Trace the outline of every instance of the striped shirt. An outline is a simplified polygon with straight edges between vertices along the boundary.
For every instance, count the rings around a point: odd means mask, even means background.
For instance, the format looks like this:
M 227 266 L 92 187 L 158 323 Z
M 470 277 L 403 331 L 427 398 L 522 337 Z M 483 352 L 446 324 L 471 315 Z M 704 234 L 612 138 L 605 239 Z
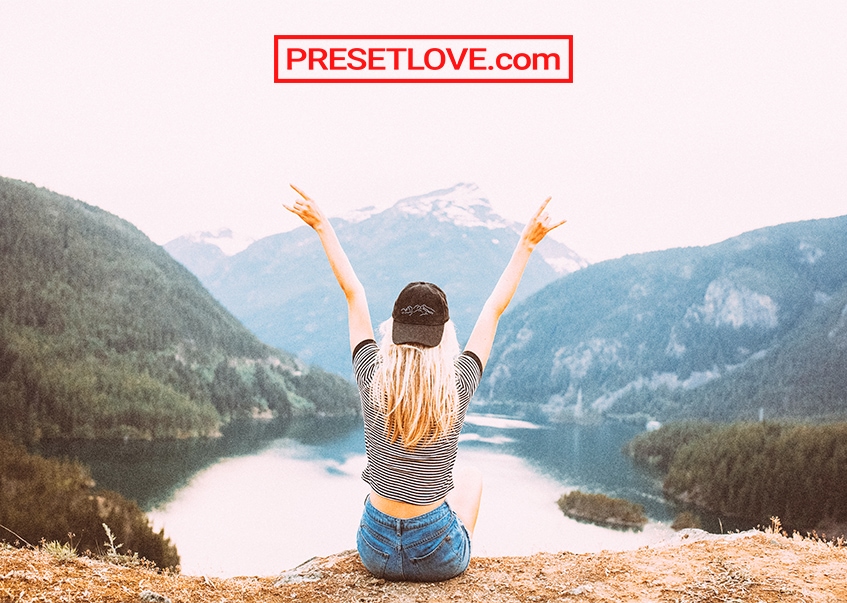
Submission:
M 379 349 L 375 341 L 369 339 L 359 343 L 353 353 L 353 367 L 359 391 L 364 421 L 367 465 L 361 477 L 377 494 L 390 499 L 417 505 L 427 505 L 442 499 L 453 487 L 452 473 L 457 453 L 458 440 L 468 405 L 481 377 L 482 367 L 480 360 L 473 352 L 465 351 L 456 358 L 455 367 L 459 407 L 457 424 L 450 432 L 434 442 L 405 449 L 400 438 L 392 443 L 386 437 L 384 416 L 370 401 L 370 388 L 378 362 Z

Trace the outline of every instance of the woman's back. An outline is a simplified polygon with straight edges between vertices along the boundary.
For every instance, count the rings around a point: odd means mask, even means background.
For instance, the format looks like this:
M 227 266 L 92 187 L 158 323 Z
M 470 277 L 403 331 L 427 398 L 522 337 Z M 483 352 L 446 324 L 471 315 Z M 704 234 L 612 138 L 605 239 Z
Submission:
M 406 446 L 406 440 L 397 432 L 392 439 L 385 412 L 373 401 L 372 386 L 379 367 L 380 351 L 375 342 L 367 341 L 357 348 L 353 361 L 354 371 L 359 390 L 365 427 L 365 440 L 367 464 L 362 476 L 376 493 L 387 498 L 414 505 L 428 505 L 443 499 L 453 487 L 452 470 L 456 459 L 458 440 L 468 405 L 481 377 L 482 367 L 473 354 L 463 353 L 454 359 L 454 375 L 457 398 L 453 424 L 443 433 L 434 439 L 424 438 L 410 446 Z

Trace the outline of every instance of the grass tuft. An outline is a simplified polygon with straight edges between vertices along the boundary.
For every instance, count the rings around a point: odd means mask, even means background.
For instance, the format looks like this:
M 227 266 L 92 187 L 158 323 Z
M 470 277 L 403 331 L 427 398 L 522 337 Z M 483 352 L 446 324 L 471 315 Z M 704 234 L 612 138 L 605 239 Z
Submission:
M 116 543 L 116 537 L 112 531 L 106 523 L 101 523 L 104 529 L 109 542 L 104 542 L 105 552 L 100 558 L 110 563 L 127 567 L 140 568 L 156 571 L 159 569 L 155 563 L 139 556 L 137 552 L 127 551 L 125 554 L 118 551 L 123 547 L 122 543 Z
M 69 543 L 63 544 L 57 541 L 41 541 L 41 549 L 51 555 L 60 563 L 65 563 L 77 558 L 77 552 L 75 547 Z

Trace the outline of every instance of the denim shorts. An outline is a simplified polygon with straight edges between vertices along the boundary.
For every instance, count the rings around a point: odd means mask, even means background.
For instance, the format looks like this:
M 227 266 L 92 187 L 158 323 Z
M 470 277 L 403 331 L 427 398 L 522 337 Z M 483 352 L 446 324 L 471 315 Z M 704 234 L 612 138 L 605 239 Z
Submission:
M 452 578 L 462 573 L 468 567 L 471 550 L 469 535 L 461 521 L 446 502 L 435 509 L 420 516 L 408 519 L 398 519 L 376 510 L 367 498 L 357 537 L 357 548 L 363 564 L 376 577 L 394 581 L 436 582 Z

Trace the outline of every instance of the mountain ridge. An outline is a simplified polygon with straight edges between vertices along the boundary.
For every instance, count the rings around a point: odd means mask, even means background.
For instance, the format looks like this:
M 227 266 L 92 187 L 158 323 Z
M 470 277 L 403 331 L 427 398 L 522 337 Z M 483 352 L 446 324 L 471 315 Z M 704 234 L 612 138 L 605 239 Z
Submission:
M 764 417 L 843 416 L 847 407 L 844 393 L 847 356 L 839 344 L 841 318 L 847 301 L 847 216 L 788 224 L 756 230 L 711 246 L 684 248 L 638 254 L 594 264 L 548 285 L 504 316 L 478 397 L 526 412 L 541 409 L 546 416 L 567 420 L 582 420 L 613 415 L 631 415 L 665 419 L 692 416 L 715 419 L 756 418 L 761 408 Z
M 368 213 L 356 222 L 331 217 L 335 230 L 367 292 L 373 321 L 377 324 L 389 316 L 395 295 L 409 282 L 423 280 L 438 283 L 447 294 L 453 319 L 462 338 L 467 336 L 483 303 L 507 263 L 522 227 L 497 215 L 475 185 L 462 184 L 402 200 L 384 210 Z M 165 244 L 165 249 L 200 277 L 201 281 L 227 308 L 264 341 L 293 350 L 300 357 L 343 375 L 351 374 L 346 327 L 346 306 L 315 234 L 310 228 L 304 226 L 260 239 L 241 252 L 208 265 L 208 254 L 200 246 L 187 244 L 185 236 Z M 519 300 L 569 270 L 583 267 L 588 263 L 560 242 L 546 239 L 531 260 L 516 296 Z

